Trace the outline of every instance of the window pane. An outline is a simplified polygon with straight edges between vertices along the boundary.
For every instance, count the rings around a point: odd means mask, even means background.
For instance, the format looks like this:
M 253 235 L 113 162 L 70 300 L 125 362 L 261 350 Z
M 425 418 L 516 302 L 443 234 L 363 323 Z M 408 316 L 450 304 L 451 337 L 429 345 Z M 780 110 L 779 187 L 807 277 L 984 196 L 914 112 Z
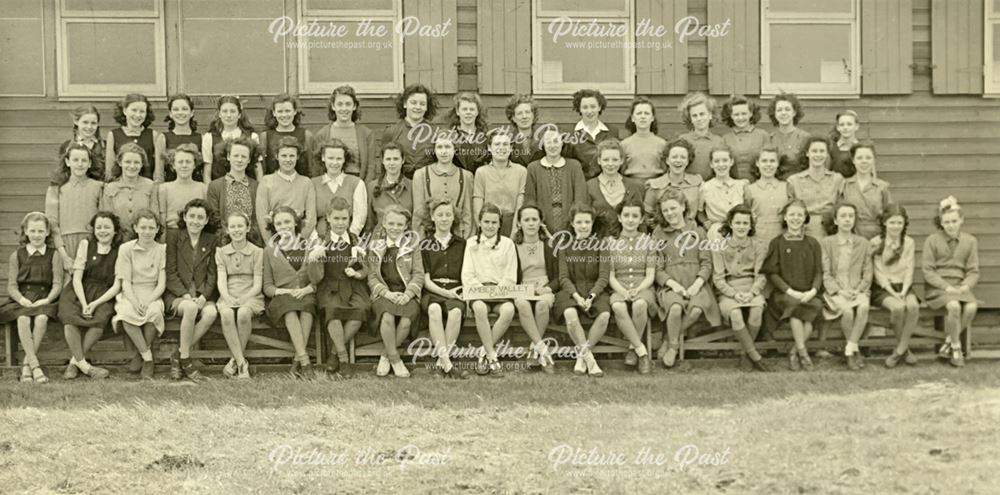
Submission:
M 67 23 L 66 30 L 67 36 L 64 42 L 67 52 L 69 84 L 156 84 L 155 27 L 152 23 L 137 24 L 121 23 L 74 23 Z M 120 40 L 129 40 L 128 49 L 124 49 Z
M 326 10 L 328 11 L 347 10 L 393 10 L 394 6 L 393 0 L 307 0 L 306 5 L 306 11 Z
M 395 40 L 392 23 L 383 21 L 370 23 L 373 30 L 378 30 L 382 25 L 388 34 L 384 37 L 372 36 L 356 36 L 358 22 L 344 22 L 348 36 L 341 38 L 303 38 L 302 42 L 310 44 L 305 48 L 308 62 L 308 83 L 341 82 L 393 82 L 393 44 Z
M 778 24 L 771 26 L 770 53 L 770 75 L 772 83 L 849 83 L 851 79 L 848 71 L 854 65 L 851 59 L 850 26 L 845 24 Z
M 234 17 L 245 18 L 262 18 L 273 19 L 284 15 L 282 3 L 269 0 L 182 0 L 181 4 L 182 10 L 181 16 L 186 19 L 193 18 L 221 18 L 226 19 Z
M 993 34 L 992 72 L 992 80 L 996 83 L 1000 83 L 1000 23 L 996 23 L 992 25 Z
M 1000 0 L 994 0 L 993 3 L 993 13 L 997 15 L 1000 15 Z
M 770 0 L 769 5 L 770 10 L 775 12 L 830 13 L 850 13 L 853 0 Z
M 605 0 L 540 0 L 540 9 L 546 11 L 552 11 L 561 12 L 571 16 L 576 12 L 611 11 L 620 12 L 624 15 L 627 11 L 627 0 L 621 0 L 613 1 Z
M 284 89 L 284 42 L 281 38 L 276 44 L 271 36 L 265 35 L 269 20 L 187 20 L 183 22 L 182 70 L 184 91 L 197 94 L 216 93 L 281 93 Z
M 21 1 L 19 2 L 5 2 L 2 11 L 0 11 L 0 17 L 13 18 L 27 17 L 38 18 L 42 17 L 42 4 L 38 1 Z
M 0 21 L 0 30 L 3 34 L 0 38 L 0 67 L 9 68 L 0 71 L 0 94 L 44 94 L 43 68 L 44 58 L 43 48 L 42 21 L 29 19 L 19 20 L 11 19 Z
M 100 13 L 109 11 L 114 12 L 120 11 L 127 12 L 155 12 L 157 0 L 64 0 L 64 11 L 76 11 Z
M 542 23 L 542 65 L 541 78 L 543 83 L 625 83 L 625 74 L 630 71 L 625 65 L 623 45 L 631 38 L 625 23 L 613 23 L 614 26 L 625 28 L 619 32 L 625 33 L 621 37 L 559 36 L 554 43 L 552 35 L 548 34 L 551 23 Z

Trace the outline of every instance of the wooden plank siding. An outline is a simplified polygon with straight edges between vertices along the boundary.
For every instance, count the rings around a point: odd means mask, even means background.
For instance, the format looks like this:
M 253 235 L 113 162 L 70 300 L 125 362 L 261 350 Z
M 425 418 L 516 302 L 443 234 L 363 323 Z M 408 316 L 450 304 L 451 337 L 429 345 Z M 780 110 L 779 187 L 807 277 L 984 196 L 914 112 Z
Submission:
M 635 37 L 637 43 L 635 64 L 636 92 L 640 94 L 683 94 L 687 92 L 688 84 L 688 44 L 678 42 L 669 35 L 663 38 L 647 35 Z M 688 9 L 687 0 L 676 0 L 672 2 L 665 2 L 661 0 L 636 0 L 635 5 L 635 19 L 650 19 L 650 26 L 674 26 L 681 19 L 687 15 Z M 666 41 L 670 41 L 670 46 L 664 46 Z
M 708 58 L 710 62 L 708 68 L 709 91 L 713 94 L 726 95 L 736 94 L 753 95 L 760 93 L 760 0 L 709 0 L 707 7 L 707 23 L 715 25 L 729 21 L 732 26 L 730 34 L 724 37 L 708 39 Z
M 983 34 L 984 18 L 984 7 L 983 0 L 932 0 L 931 5 L 932 19 L 932 41 L 933 85 L 934 92 L 938 94 L 982 94 L 984 89 L 983 74 L 984 52 L 984 38 Z
M 404 80 L 406 85 L 420 83 L 442 93 L 455 93 L 458 89 L 458 28 L 448 29 L 446 36 L 441 37 L 423 36 L 411 36 L 404 40 Z M 403 16 L 418 16 L 422 24 L 437 25 L 450 20 L 453 26 L 457 21 L 457 9 L 456 0 L 427 0 L 419 2 L 403 2 Z
M 861 0 L 861 32 L 862 94 L 899 94 L 912 92 L 913 33 L 913 7 L 912 0 Z

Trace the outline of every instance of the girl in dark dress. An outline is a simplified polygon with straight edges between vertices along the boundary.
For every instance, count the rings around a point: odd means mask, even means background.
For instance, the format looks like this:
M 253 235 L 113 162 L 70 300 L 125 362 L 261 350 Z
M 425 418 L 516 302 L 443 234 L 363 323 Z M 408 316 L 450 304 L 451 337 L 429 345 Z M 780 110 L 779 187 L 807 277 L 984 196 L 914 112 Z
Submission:
M 8 266 L 9 271 L 7 292 L 8 296 L 0 306 L 0 326 L 16 320 L 19 340 L 25 353 L 24 364 L 21 375 L 21 382 L 45 383 L 49 381 L 38 364 L 37 352 L 44 337 L 49 319 L 55 319 L 57 310 L 56 299 L 61 292 L 63 277 L 62 258 L 55 253 L 49 221 L 43 213 L 35 211 L 27 213 L 21 223 L 21 247 L 11 254 Z
M 579 375 L 588 374 L 597 378 L 604 375 L 590 351 L 604 335 L 608 326 L 611 311 L 607 289 L 610 269 L 609 260 L 601 246 L 601 241 L 593 232 L 596 215 L 594 208 L 585 204 L 577 204 L 572 207 L 569 214 L 574 232 L 573 242 L 558 252 L 559 278 L 561 289 L 556 295 L 554 312 L 557 319 L 564 318 L 567 330 L 579 350 L 574 372 Z M 589 331 L 585 333 L 582 323 L 592 321 Z M 562 240 L 566 234 L 559 234 Z
M 795 345 L 789 352 L 789 366 L 794 371 L 801 369 L 811 371 L 813 366 L 805 344 L 813 330 L 813 322 L 820 313 L 823 303 L 819 296 L 823 280 L 821 247 L 816 239 L 805 234 L 803 228 L 810 218 L 802 200 L 792 200 L 782 211 L 784 234 L 773 239 L 770 243 L 762 271 L 767 274 L 775 289 L 767 307 L 776 322 L 789 317 Z
M 194 112 L 195 108 L 191 97 L 183 93 L 179 93 L 169 97 L 167 101 L 168 115 L 163 119 L 167 124 L 168 130 L 156 137 L 155 148 L 161 150 L 164 156 L 156 156 L 157 167 L 164 171 L 165 176 L 164 182 L 174 181 L 177 172 L 166 166 L 165 154 L 183 144 L 194 144 L 200 149 L 202 142 L 202 133 L 196 132 L 197 124 L 194 118 Z M 197 180 L 202 180 L 202 169 L 197 169 L 195 175 Z
M 459 334 L 467 307 L 461 295 L 461 277 L 466 241 L 454 232 L 455 216 L 454 206 L 444 198 L 434 198 L 429 201 L 427 210 L 430 214 L 424 226 L 425 232 L 429 243 L 422 256 L 425 274 L 423 295 L 421 302 L 423 313 L 427 315 L 429 331 L 434 344 L 437 359 L 436 366 L 445 377 L 463 379 L 467 378 L 467 373 L 454 367 L 451 362 L 449 353 Z
M 306 347 L 313 324 L 316 307 L 315 287 L 309 280 L 307 267 L 305 246 L 301 239 L 302 221 L 291 207 L 279 206 L 273 212 L 270 228 L 277 234 L 278 240 L 275 244 L 265 247 L 263 288 L 264 294 L 268 297 L 267 314 L 273 325 L 277 326 L 283 323 L 295 348 L 295 357 L 290 371 L 294 376 L 309 378 L 313 375 L 310 359 Z
M 81 371 L 94 379 L 106 378 L 110 372 L 106 369 L 90 365 L 86 360 L 86 355 L 95 343 L 99 341 L 114 312 L 113 300 L 120 290 L 121 281 L 115 277 L 115 266 L 122 235 L 118 218 L 111 212 L 102 211 L 97 213 L 90 222 L 92 233 L 88 239 L 82 240 L 78 247 L 73 268 L 72 288 L 60 298 L 58 316 L 64 327 L 64 334 L 72 356 L 63 377 L 67 379 L 75 379 Z M 81 328 L 86 330 L 81 340 Z
M 112 167 L 116 162 L 119 149 L 127 143 L 133 143 L 141 147 L 149 159 L 140 172 L 140 176 L 159 182 L 163 182 L 163 163 L 159 158 L 164 151 L 156 143 L 161 142 L 160 133 L 151 127 L 155 117 L 147 97 L 142 94 L 127 94 L 121 103 L 116 103 L 114 119 L 121 126 L 109 132 L 106 139 L 105 158 L 105 177 L 112 177 Z

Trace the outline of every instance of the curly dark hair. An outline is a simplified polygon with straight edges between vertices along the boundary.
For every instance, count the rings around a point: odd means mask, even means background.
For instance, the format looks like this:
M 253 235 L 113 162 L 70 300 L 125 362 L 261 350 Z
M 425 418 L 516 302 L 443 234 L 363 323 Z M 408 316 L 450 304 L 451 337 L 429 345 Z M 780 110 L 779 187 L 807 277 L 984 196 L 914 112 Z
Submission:
M 632 103 L 627 117 L 626 118 L 625 127 L 629 132 L 633 134 L 637 132 L 637 128 L 632 118 L 635 108 L 640 105 L 647 105 L 650 107 L 653 118 L 653 120 L 650 126 L 650 131 L 653 135 L 658 133 L 658 119 L 656 115 L 656 109 L 654 104 L 649 98 L 642 96 L 637 96 Z
M 280 213 L 286 213 L 291 215 L 294 219 L 295 224 L 294 227 L 294 233 L 297 235 L 301 234 L 304 221 L 293 208 L 286 206 L 278 206 L 271 210 L 269 218 L 266 221 L 267 232 L 276 233 L 276 229 L 274 225 L 274 218 Z
M 775 145 L 767 144 L 762 147 L 755 156 L 752 162 L 751 161 L 750 173 L 753 180 L 750 182 L 754 182 L 762 177 L 757 163 L 762 155 L 765 153 L 770 153 L 774 154 L 780 168 L 780 164 L 781 154 Z M 777 170 L 776 175 L 777 177 Z
M 168 130 L 172 130 L 176 127 L 176 123 L 170 115 L 170 110 L 175 101 L 183 100 L 187 102 L 190 108 L 192 115 L 189 121 L 189 126 L 191 131 L 194 132 L 197 130 L 197 122 L 194 116 L 195 107 L 191 97 L 184 93 L 180 93 L 169 96 L 166 106 L 167 108 L 167 114 L 163 120 L 167 125 Z
M 544 215 L 540 207 L 534 204 L 529 203 L 521 206 L 515 214 L 515 219 L 519 224 L 524 210 L 533 209 L 538 213 L 540 222 L 539 225 L 539 239 L 544 241 L 551 237 L 544 222 Z M 524 241 L 523 229 L 518 229 L 514 235 L 514 239 L 515 244 L 522 244 Z
M 539 114 L 539 107 L 537 103 L 531 95 L 523 94 L 517 94 L 508 99 L 505 108 L 505 114 L 508 121 L 513 125 L 513 119 L 515 114 L 516 108 L 522 104 L 526 104 L 530 105 L 533 117 L 531 125 L 533 126 L 538 122 Z
M 768 106 L 768 115 L 773 125 L 778 126 L 779 124 L 776 117 L 776 108 L 778 103 L 782 101 L 788 102 L 792 105 L 795 115 L 793 118 L 793 125 L 797 125 L 801 121 L 805 114 L 801 104 L 795 94 L 789 93 L 782 93 L 775 96 L 770 102 Z
M 247 136 L 242 136 L 231 140 L 226 140 L 225 145 L 225 156 L 223 157 L 224 169 L 224 173 L 227 175 L 231 167 L 228 157 L 231 151 L 234 146 L 245 146 L 249 151 L 249 161 L 246 170 L 246 174 L 258 181 L 260 178 L 256 176 L 256 167 L 254 166 L 257 162 L 261 153 L 260 147 Z
M 163 224 L 160 219 L 159 215 L 149 208 L 142 208 L 135 213 L 132 222 L 132 231 L 135 232 L 135 228 L 142 219 L 150 219 L 154 221 L 157 228 L 157 232 L 153 238 L 158 242 L 161 240 L 165 229 Z
M 737 214 L 743 214 L 748 215 L 750 222 L 750 228 L 748 233 L 748 237 L 753 237 L 757 231 L 755 230 L 756 224 L 755 219 L 750 206 L 744 203 L 736 205 L 730 209 L 723 224 L 720 226 L 719 233 L 724 237 L 729 236 L 733 234 L 732 227 L 732 222 Z
M 754 125 L 758 123 L 760 118 L 760 107 L 752 100 L 742 95 L 734 95 L 724 103 L 721 112 L 721 118 L 726 125 L 732 128 L 736 126 L 732 118 L 733 107 L 740 105 L 747 105 L 750 115 L 750 124 Z
M 195 208 L 200 208 L 204 210 L 206 214 L 206 222 L 203 231 L 205 232 L 214 233 L 218 230 L 219 224 L 218 212 L 213 209 L 205 199 L 197 198 L 188 202 L 178 213 L 177 227 L 181 230 L 186 230 L 187 228 L 185 217 L 188 211 Z
M 283 103 L 291 103 L 295 112 L 292 125 L 297 128 L 300 124 L 304 114 L 301 108 L 297 97 L 286 93 L 282 93 L 275 96 L 265 111 L 265 115 L 264 122 L 267 129 L 273 130 L 277 128 L 278 122 L 273 113 L 275 105 Z
M 353 87 L 349 85 L 342 85 L 333 90 L 330 95 L 328 109 L 328 119 L 331 123 L 337 120 L 337 116 L 333 107 L 337 96 L 347 96 L 351 98 L 354 104 L 354 109 L 351 116 L 351 122 L 357 122 L 360 118 L 361 114 L 360 109 L 360 102 Z
M 396 98 L 395 103 L 398 119 L 405 119 L 407 114 L 405 103 L 412 95 L 421 93 L 425 95 L 427 99 L 427 107 L 424 116 L 424 121 L 429 121 L 433 120 L 437 113 L 439 107 L 434 92 L 429 88 L 420 83 L 407 86 L 401 94 Z
M 579 114 L 581 113 L 581 103 L 583 98 L 595 98 L 600 106 L 599 115 L 603 113 L 607 106 L 607 99 L 600 91 L 592 89 L 582 89 L 574 92 L 572 99 L 572 107 L 573 111 Z
M 99 181 L 103 180 L 103 172 L 94 154 L 92 149 L 83 144 L 74 142 L 70 142 L 60 157 L 56 165 L 56 169 L 52 175 L 51 185 L 60 186 L 66 184 L 70 179 L 72 172 L 67 163 L 72 151 L 82 151 L 86 152 L 90 162 L 90 166 L 87 171 L 86 176 Z
M 825 145 L 827 153 L 826 165 L 828 169 L 832 159 L 830 152 L 832 148 L 832 144 L 827 137 L 816 135 L 812 135 L 804 141 L 799 153 L 799 162 L 805 165 L 807 169 L 810 165 L 809 164 L 808 152 L 813 143 L 821 143 Z
M 341 149 L 344 154 L 344 167 L 353 160 L 353 156 L 346 143 L 336 138 L 332 138 L 317 145 L 314 155 L 315 163 L 316 168 L 323 173 L 326 173 L 326 166 L 323 161 L 323 157 L 327 149 Z M 283 141 L 288 138 L 283 138 L 282 141 Z
M 825 232 L 829 235 L 835 235 L 839 230 L 839 228 L 836 224 L 836 217 L 840 210 L 844 208 L 850 208 L 857 214 L 857 208 L 854 204 L 845 202 L 839 202 L 834 205 L 832 209 L 823 214 L 822 224 Z M 855 220 L 855 225 L 851 228 L 851 233 L 857 233 L 857 225 Z
M 122 175 L 121 161 L 125 154 L 130 153 L 134 153 L 140 156 L 142 169 L 148 167 L 149 160 L 144 149 L 136 143 L 124 143 L 119 149 L 116 155 L 115 162 L 112 167 L 110 180 L 119 179 Z
M 669 154 L 672 149 L 678 147 L 685 149 L 688 153 L 687 166 L 688 167 L 693 163 L 695 156 L 695 149 L 688 141 L 678 138 L 668 143 L 663 154 L 662 153 L 661 161 L 665 170 L 669 170 Z
M 107 219 L 111 221 L 114 229 L 114 234 L 112 238 L 111 245 L 113 250 L 122 244 L 124 237 L 124 233 L 121 227 L 121 222 L 118 216 L 112 212 L 103 210 L 97 212 L 91 219 L 88 224 L 90 228 L 90 234 L 88 238 L 91 242 L 97 243 L 98 242 L 94 233 L 96 226 L 96 222 L 100 219 Z
M 487 125 L 487 110 L 482 101 L 479 95 L 471 92 L 462 92 L 455 95 L 453 99 L 453 107 L 448 111 L 447 116 L 448 123 L 450 127 L 457 128 L 460 124 L 459 108 L 462 101 L 475 104 L 477 108 L 477 115 L 474 124 L 478 132 L 485 132 Z
M 239 97 L 234 95 L 223 95 L 218 100 L 216 104 L 216 116 L 210 123 L 208 131 L 209 133 L 222 131 L 224 126 L 221 119 L 218 115 L 219 111 L 224 104 L 229 103 L 237 107 L 240 115 L 237 121 L 237 127 L 249 136 L 255 130 L 247 114 Z
M 141 94 L 135 93 L 131 93 L 126 95 L 123 101 L 115 103 L 114 120 L 123 127 L 127 125 L 127 118 L 124 111 L 133 103 L 140 102 L 146 104 L 146 115 L 142 125 L 145 128 L 149 128 L 155 118 L 153 110 L 147 97 Z
M 887 232 L 886 223 L 889 219 L 895 216 L 902 216 L 904 224 L 900 235 L 900 244 L 893 252 L 889 259 L 885 261 L 886 265 L 893 265 L 901 258 L 910 221 L 907 210 L 902 205 L 895 203 L 889 203 L 879 218 L 880 236 L 879 243 L 874 246 L 873 254 L 877 256 L 882 253 L 888 236 Z

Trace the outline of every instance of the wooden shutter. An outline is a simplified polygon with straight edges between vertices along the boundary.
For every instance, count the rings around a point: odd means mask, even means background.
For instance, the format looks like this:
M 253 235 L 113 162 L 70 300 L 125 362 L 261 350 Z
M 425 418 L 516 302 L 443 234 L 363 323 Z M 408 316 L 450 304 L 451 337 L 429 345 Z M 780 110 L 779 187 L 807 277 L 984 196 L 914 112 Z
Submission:
M 861 0 L 861 33 L 862 93 L 867 94 L 893 94 L 912 93 L 912 75 L 913 51 L 912 30 L 913 11 L 912 0 Z
M 932 0 L 931 20 L 932 34 L 931 39 L 932 49 L 933 91 L 937 94 L 983 94 L 984 36 L 984 6 L 982 0 Z
M 477 47 L 479 92 L 485 94 L 526 94 L 531 92 L 531 31 L 525 27 L 531 26 L 530 0 L 477 0 Z
M 708 61 L 709 91 L 713 94 L 727 95 L 734 94 L 755 95 L 760 94 L 761 65 L 760 60 L 760 0 L 709 0 L 707 7 L 707 23 L 712 24 L 721 24 L 730 21 L 730 31 L 728 35 L 720 37 L 709 37 L 708 42 Z
M 636 94 L 683 94 L 687 92 L 688 80 L 688 71 L 687 66 L 688 48 L 687 43 L 679 43 L 673 31 L 676 22 L 687 15 L 688 0 L 635 0 L 635 20 L 650 19 L 650 27 L 665 26 L 668 32 L 662 37 L 648 35 L 636 37 L 635 62 Z M 651 43 L 660 45 L 658 51 Z
M 457 57 L 457 13 L 456 0 L 405 0 L 403 4 L 403 17 L 414 16 L 418 18 L 421 26 L 437 26 L 450 21 L 446 36 L 441 37 L 421 36 L 417 34 L 405 37 L 403 42 L 404 52 L 404 81 L 406 85 L 420 83 L 428 86 L 438 93 L 456 93 L 458 88 Z

